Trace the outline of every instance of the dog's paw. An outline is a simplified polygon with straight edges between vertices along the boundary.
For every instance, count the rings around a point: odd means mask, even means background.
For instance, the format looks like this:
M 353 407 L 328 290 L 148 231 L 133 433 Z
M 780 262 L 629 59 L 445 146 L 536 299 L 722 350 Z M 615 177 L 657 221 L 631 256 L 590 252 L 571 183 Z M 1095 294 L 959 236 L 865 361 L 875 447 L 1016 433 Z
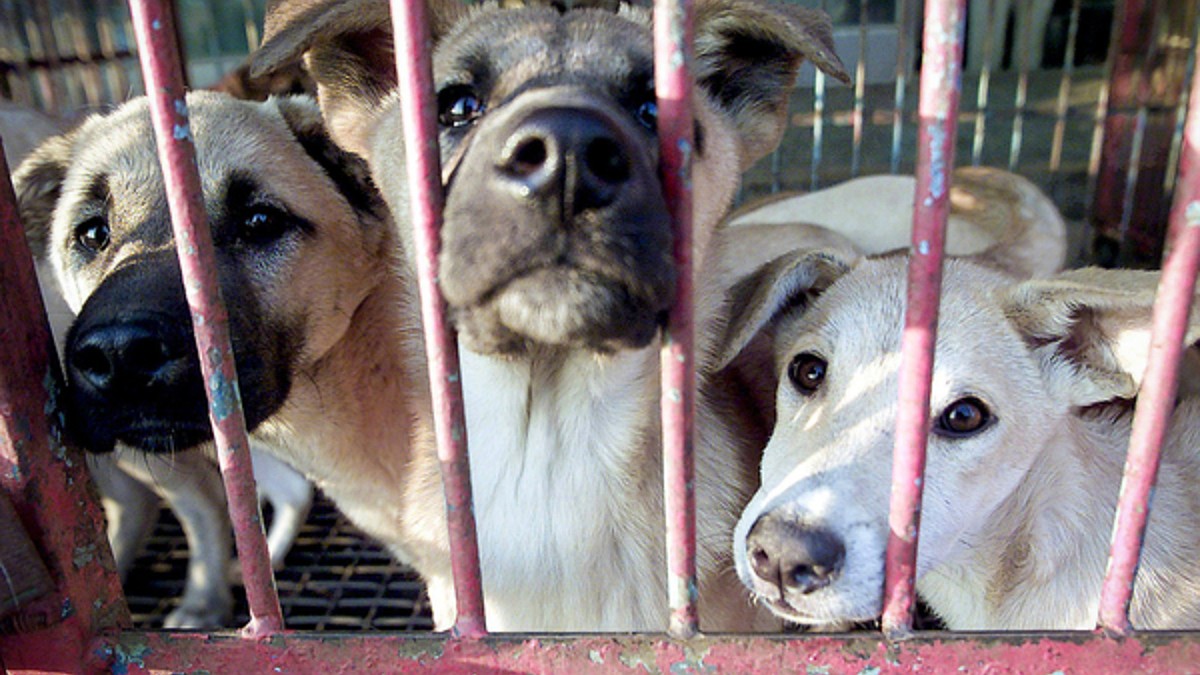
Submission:
M 221 599 L 207 604 L 195 603 L 184 603 L 167 615 L 164 620 L 163 628 L 172 630 L 189 629 L 205 629 L 220 628 L 228 626 L 232 623 L 233 615 L 232 601 Z

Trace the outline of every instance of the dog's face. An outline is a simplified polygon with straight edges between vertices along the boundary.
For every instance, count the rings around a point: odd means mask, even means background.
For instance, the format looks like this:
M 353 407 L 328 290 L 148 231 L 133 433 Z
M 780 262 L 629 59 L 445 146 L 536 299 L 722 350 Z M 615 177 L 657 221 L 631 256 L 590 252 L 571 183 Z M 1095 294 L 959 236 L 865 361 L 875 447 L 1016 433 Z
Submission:
M 469 9 L 450 1 L 432 6 L 433 60 L 445 193 L 444 223 L 440 235 L 439 282 L 461 336 L 470 348 L 484 353 L 521 354 L 539 347 L 581 348 L 601 352 L 643 346 L 651 340 L 671 302 L 676 274 L 671 254 L 671 224 L 659 183 L 650 16 L 643 8 L 555 10 L 544 6 L 506 9 L 491 5 Z M 774 146 L 782 129 L 787 94 L 802 57 L 808 56 L 836 75 L 844 75 L 832 51 L 827 17 L 807 10 L 777 10 L 749 1 L 707 3 L 698 10 L 693 187 L 696 195 L 697 251 L 731 201 L 740 170 Z M 343 145 L 367 157 L 393 212 L 403 219 L 410 213 L 402 131 L 386 3 L 311 1 L 273 4 L 259 63 L 268 68 L 304 52 L 334 134 Z
M 109 451 L 117 440 L 151 452 L 185 448 L 210 438 L 206 402 L 146 100 L 138 99 L 46 143 L 19 168 L 14 177 L 21 213 L 36 251 L 50 260 L 65 298 L 78 317 L 67 336 L 64 352 L 70 411 L 84 446 L 95 451 Z M 204 201 L 217 255 L 217 271 L 226 304 L 248 426 L 254 428 L 283 405 L 295 374 L 315 364 L 346 331 L 355 310 L 384 272 L 386 226 L 374 214 L 381 209 L 361 162 L 334 146 L 324 133 L 316 104 L 304 99 L 279 99 L 258 105 L 215 94 L 191 94 L 188 99 L 191 131 L 195 140 Z
M 809 625 L 873 619 L 881 612 L 885 552 L 889 536 L 888 513 L 908 258 L 898 255 L 843 264 L 824 255 L 802 254 L 778 263 L 763 284 L 776 294 L 763 293 L 775 345 L 777 423 L 763 456 L 760 489 L 747 506 L 734 532 L 734 553 L 739 577 L 778 616 Z M 1148 319 L 1148 304 L 1134 307 L 1127 304 L 1135 289 L 1141 302 L 1153 293 L 1143 277 L 1087 295 L 1077 278 L 1021 282 L 969 261 L 946 262 L 932 389 L 917 576 L 939 574 L 953 578 L 978 542 L 987 537 L 997 509 L 1020 508 L 1023 479 L 1075 410 L 1132 395 L 1135 388 L 1129 375 L 1138 365 L 1125 357 L 1147 343 L 1138 315 Z M 1053 548 L 1053 538 L 1032 526 L 1026 534 L 1033 549 Z M 1009 561 L 1014 568 L 1032 564 L 1030 559 Z M 1115 304 L 1124 305 L 1100 319 Z

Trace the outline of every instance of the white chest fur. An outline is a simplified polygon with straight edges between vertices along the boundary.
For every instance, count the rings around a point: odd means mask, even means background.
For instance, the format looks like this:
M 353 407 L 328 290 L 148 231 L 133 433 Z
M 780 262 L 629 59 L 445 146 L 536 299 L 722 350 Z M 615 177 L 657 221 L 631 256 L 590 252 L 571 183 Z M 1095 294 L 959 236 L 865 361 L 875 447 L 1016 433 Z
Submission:
M 666 618 L 662 565 L 662 516 L 657 452 L 647 459 L 646 447 L 657 447 L 657 437 L 647 443 L 647 435 L 656 434 L 657 399 L 656 350 L 651 349 L 604 358 L 578 353 L 519 360 L 500 360 L 463 351 L 464 391 L 475 505 L 489 630 L 624 630 L 662 628 Z

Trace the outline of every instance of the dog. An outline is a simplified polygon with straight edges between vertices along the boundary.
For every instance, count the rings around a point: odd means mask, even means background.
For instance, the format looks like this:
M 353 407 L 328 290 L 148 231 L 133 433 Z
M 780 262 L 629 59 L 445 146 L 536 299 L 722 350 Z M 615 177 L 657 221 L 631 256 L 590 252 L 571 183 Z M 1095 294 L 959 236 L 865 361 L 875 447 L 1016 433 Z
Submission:
M 1033 280 L 999 244 L 990 252 L 945 262 L 930 409 L 931 413 L 915 591 L 950 630 L 1094 629 L 1135 398 L 1145 363 L 1157 273 L 1083 268 Z M 762 457 L 761 486 L 736 524 L 733 550 L 740 579 L 762 603 L 787 620 L 817 626 L 871 620 L 881 612 L 899 356 L 908 256 L 900 252 L 856 258 L 816 249 L 783 255 L 749 278 L 736 294 L 745 310 L 731 323 L 726 359 L 754 336 L 768 335 L 775 349 L 777 423 Z M 1200 539 L 1190 526 L 1200 474 L 1200 398 L 1183 396 L 1174 410 L 1133 596 L 1132 621 L 1140 628 L 1194 628 L 1200 625 L 1200 566 L 1195 555 Z M 1200 323 L 1193 317 L 1186 341 L 1200 338 Z
M 41 264 L 40 275 L 53 326 L 60 336 L 67 372 L 76 382 L 68 388 L 75 424 L 102 427 L 138 410 L 138 394 L 153 400 L 191 401 L 191 412 L 205 410 L 203 391 L 190 388 L 195 381 L 181 375 L 176 385 L 136 391 L 131 400 L 110 402 L 77 397 L 88 368 L 80 369 L 80 351 L 95 326 L 119 333 L 126 320 L 169 332 L 171 350 L 192 350 L 189 317 L 181 295 L 170 230 L 158 176 L 158 166 L 144 101 L 137 101 L 48 141 L 19 168 L 14 177 L 20 211 Z M 182 451 L 209 437 L 191 432 L 145 447 L 135 432 L 117 439 L 112 431 L 99 430 L 96 435 L 78 434 L 90 450 L 119 449 L 115 454 L 89 457 L 104 496 L 110 536 L 119 571 L 126 574 L 158 512 L 151 491 L 164 498 L 182 521 L 191 554 L 184 597 L 163 623 L 171 629 L 225 626 L 232 617 L 233 600 L 228 588 L 231 552 L 223 486 L 210 450 Z M 249 154 L 254 150 L 274 153 L 278 174 L 262 180 L 279 193 L 245 194 L 263 202 L 238 207 L 258 209 L 251 216 L 262 225 L 275 227 L 275 220 L 294 217 L 277 205 L 284 200 L 301 204 L 312 221 L 336 230 L 329 243 L 309 246 L 315 259 L 330 252 L 329 266 L 345 248 L 348 261 L 370 257 L 360 251 L 383 226 L 359 227 L 343 193 L 360 202 L 372 200 L 369 179 L 352 171 L 356 162 L 325 142 L 318 109 L 310 99 L 291 98 L 257 106 L 208 93 L 196 95 L 200 126 L 219 130 L 210 148 L 210 180 L 226 179 L 233 187 L 258 185 L 262 162 Z M 301 475 L 271 455 L 286 457 L 274 439 L 252 438 L 251 449 L 260 497 L 274 508 L 267 541 L 274 567 L 281 567 L 313 500 L 313 487 Z M 246 274 L 258 273 L 257 283 L 226 288 L 226 298 L 259 291 L 284 292 L 266 277 L 271 268 L 250 253 L 241 256 Z M 257 328 L 262 315 L 285 304 L 282 299 L 254 296 L 241 302 L 243 322 Z M 313 308 L 333 312 L 328 295 L 357 292 L 351 283 L 347 288 L 316 289 Z M 94 237 L 104 234 L 103 255 L 92 254 L 78 240 L 85 232 Z M 207 413 L 186 423 L 187 430 L 206 423 Z M 345 318 L 316 319 L 317 324 L 339 326 Z M 259 383 L 243 379 L 242 392 L 254 392 Z M 169 456 L 145 456 L 142 449 L 170 451 Z M 209 201 L 217 213 L 231 206 L 228 202 Z M 288 187 L 311 194 L 304 198 L 290 196 Z M 91 188 L 103 191 L 104 199 L 97 203 Z M 336 162 L 348 159 L 345 172 Z M 241 129 L 245 138 L 230 136 Z
M 446 202 L 440 237 L 439 283 L 458 333 L 486 616 L 490 631 L 663 630 L 668 620 L 658 406 L 658 330 L 673 299 L 675 277 L 669 219 L 658 179 L 650 17 L 646 7 L 604 2 L 604 8 L 441 4 L 429 6 Z M 734 574 L 727 548 L 735 517 L 752 490 L 757 448 L 767 429 L 758 429 L 739 393 L 707 367 L 721 293 L 709 287 L 719 251 L 713 237 L 737 190 L 739 172 L 777 145 L 785 124 L 788 94 L 805 57 L 838 79 L 848 79 L 832 48 L 830 23 L 822 12 L 745 0 L 706 0 L 696 4 L 693 110 L 696 127 L 693 170 L 699 376 L 696 447 L 699 612 L 704 630 L 743 630 L 773 624 L 747 602 Z M 405 277 L 414 275 L 403 145 L 387 2 L 308 0 L 270 4 L 255 72 L 267 72 L 303 57 L 334 140 L 364 158 L 400 226 Z M 400 555 L 413 563 L 427 583 L 437 627 L 448 628 L 455 615 L 442 492 L 432 446 L 414 448 L 405 472 L 408 488 L 390 498 L 401 517 Z M 362 510 L 360 493 L 354 504 L 338 501 L 350 513 Z

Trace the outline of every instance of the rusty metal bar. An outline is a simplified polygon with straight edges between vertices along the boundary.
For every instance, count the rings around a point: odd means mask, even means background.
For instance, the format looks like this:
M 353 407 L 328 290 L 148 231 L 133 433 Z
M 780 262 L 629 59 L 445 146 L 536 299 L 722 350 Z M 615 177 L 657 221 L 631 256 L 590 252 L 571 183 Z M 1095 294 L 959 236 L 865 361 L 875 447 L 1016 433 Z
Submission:
M 484 609 L 476 527 L 473 508 L 460 368 L 456 335 L 446 319 L 445 303 L 437 286 L 437 261 L 443 199 L 431 60 L 431 49 L 424 2 L 392 0 L 391 8 L 395 42 L 395 54 L 403 122 L 420 297 L 427 357 L 429 365 L 436 438 L 445 494 L 457 612 L 454 634 L 475 638 L 487 633 Z
M 693 429 L 695 391 L 692 256 L 692 198 L 691 165 L 693 150 L 693 122 L 691 110 L 692 8 L 691 0 L 655 0 L 654 11 L 655 85 L 659 115 L 660 175 L 674 224 L 673 251 L 677 272 L 675 301 L 669 316 L 661 354 L 663 452 L 669 599 L 671 611 L 668 633 L 677 638 L 693 637 L 698 631 L 696 565 Z
M 714 672 L 729 673 L 907 673 L 918 672 L 971 673 L 982 672 L 1047 673 L 1055 671 L 1086 673 L 1127 672 L 1160 673 L 1191 672 L 1200 660 L 1200 644 L 1195 633 L 1154 632 L 1120 640 L 1087 633 L 1030 634 L 1026 633 L 979 633 L 968 636 L 945 633 L 923 633 L 901 643 L 889 643 L 864 632 L 847 636 L 781 635 L 736 636 L 673 641 L 654 635 L 612 636 L 489 636 L 485 639 L 444 641 L 436 636 L 356 635 L 329 633 L 286 634 L 261 644 L 201 633 L 126 633 L 122 634 L 113 672 L 134 674 L 151 672 L 306 673 L 548 673 L 590 674 L 643 672 L 664 673 Z
M 130 8 L 147 92 L 182 274 L 209 402 L 209 411 L 220 468 L 224 481 L 251 618 L 241 633 L 247 637 L 263 637 L 283 630 L 283 620 L 268 555 L 253 474 L 245 424 L 228 327 L 228 318 L 220 293 L 211 235 L 208 227 L 186 105 L 182 71 L 168 2 L 152 0 L 130 0 Z
M 965 0 L 930 0 L 926 5 L 918 115 L 918 141 L 912 248 L 908 279 L 908 295 L 899 378 L 899 400 L 894 452 L 884 593 L 883 630 L 888 636 L 899 637 L 911 631 L 919 519 L 929 416 L 929 401 L 942 271 L 943 235 L 949 212 L 949 189 L 954 157 L 957 113 L 961 89 L 961 55 Z
M 57 399 L 63 382 L 37 282 L 33 261 L 20 220 L 3 150 L 0 145 L 0 411 L 0 489 L 6 493 L 53 579 L 57 591 L 27 605 L 0 627 L 0 664 L 9 672 L 78 672 L 82 663 L 92 663 L 93 653 L 107 650 L 101 638 L 131 623 L 105 536 L 104 521 L 81 451 L 64 443 L 62 413 Z
M 1108 569 L 1102 590 L 1099 619 L 1099 627 L 1118 635 L 1126 635 L 1132 631 L 1128 613 L 1149 506 L 1149 501 L 1158 469 L 1161 447 L 1173 410 L 1178 381 L 1178 364 L 1182 353 L 1200 258 L 1200 89 L 1194 76 L 1177 190 L 1170 216 L 1171 244 L 1163 269 L 1154 306 L 1149 358 L 1136 405 L 1130 443 L 1115 521 Z

